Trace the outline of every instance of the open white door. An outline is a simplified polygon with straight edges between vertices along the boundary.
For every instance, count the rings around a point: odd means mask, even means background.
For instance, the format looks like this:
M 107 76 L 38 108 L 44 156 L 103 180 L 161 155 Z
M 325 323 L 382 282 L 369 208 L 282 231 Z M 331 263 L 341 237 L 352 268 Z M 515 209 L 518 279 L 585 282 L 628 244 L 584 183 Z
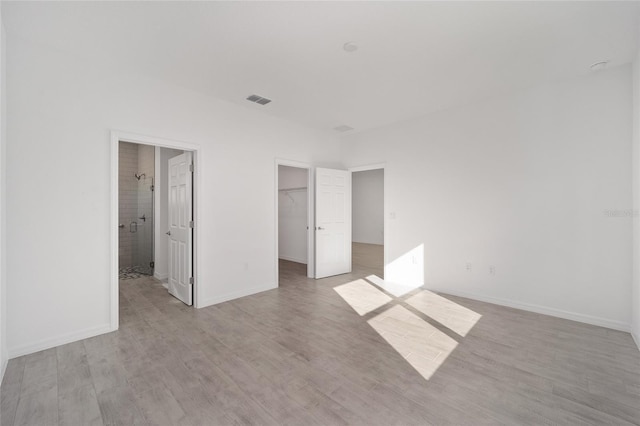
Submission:
M 192 270 L 192 230 L 193 226 L 192 205 L 192 182 L 193 178 L 192 167 L 192 152 L 186 152 L 169 160 L 169 195 L 168 199 L 169 239 L 169 272 L 168 287 L 169 293 L 188 305 L 192 305 L 193 301 L 192 290 L 193 279 Z
M 316 198 L 315 209 L 316 230 L 315 247 L 316 260 L 315 279 L 351 272 L 351 245 L 352 229 L 351 204 L 352 200 L 351 191 L 351 171 L 316 168 L 316 186 L 315 190 Z

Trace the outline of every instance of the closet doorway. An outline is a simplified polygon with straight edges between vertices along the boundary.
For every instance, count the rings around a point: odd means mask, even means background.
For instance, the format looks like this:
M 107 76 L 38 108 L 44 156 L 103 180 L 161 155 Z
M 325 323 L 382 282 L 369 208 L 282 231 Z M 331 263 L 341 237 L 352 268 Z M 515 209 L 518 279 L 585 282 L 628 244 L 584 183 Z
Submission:
M 312 211 L 312 192 L 310 167 L 306 164 L 277 159 L 275 172 L 276 176 L 276 245 L 275 249 L 276 257 L 276 281 L 279 282 L 281 272 L 292 278 L 306 279 L 308 277 L 313 277 L 313 245 L 311 228 L 313 228 Z
M 353 272 L 368 271 L 374 271 L 379 278 L 384 278 L 385 254 L 384 242 L 385 232 L 384 193 L 384 167 L 380 164 L 352 169 L 352 259 L 352 268 Z

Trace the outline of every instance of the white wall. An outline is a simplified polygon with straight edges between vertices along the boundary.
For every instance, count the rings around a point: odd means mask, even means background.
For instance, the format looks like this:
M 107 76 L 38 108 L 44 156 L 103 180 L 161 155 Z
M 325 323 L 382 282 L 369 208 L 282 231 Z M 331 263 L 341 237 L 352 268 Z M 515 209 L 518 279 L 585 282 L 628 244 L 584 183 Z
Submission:
M 638 52 L 633 64 L 633 122 L 632 159 L 633 181 L 632 180 L 633 200 L 633 272 L 631 285 L 632 289 L 631 306 L 632 314 L 631 333 L 634 338 L 637 345 L 640 349 L 640 52 Z
M 274 158 L 285 158 L 326 167 L 339 167 L 340 147 L 333 133 L 315 131 L 253 110 L 240 107 L 185 89 L 124 71 L 121 63 L 109 67 L 81 59 L 7 35 L 7 118 L 9 122 L 7 145 L 7 228 L 8 292 L 9 299 L 7 341 L 11 357 L 109 330 L 110 252 L 116 248 L 110 247 L 110 129 L 118 130 L 199 144 L 200 186 L 200 253 L 203 260 L 197 280 L 201 305 L 211 304 L 275 287 L 275 251 Z
M 443 291 L 627 330 L 631 321 L 630 299 L 632 226 L 628 212 L 631 207 L 631 67 L 624 66 L 566 81 L 562 81 L 426 117 L 345 137 L 345 159 L 348 167 L 385 162 L 385 201 L 388 214 L 386 279 L 400 279 L 392 263 L 409 252 L 420 253 L 422 246 L 424 266 L 416 269 L 408 279 L 423 273 L 427 287 Z M 466 263 L 471 263 L 471 271 L 466 270 Z
M 7 132 L 6 125 L 6 43 L 6 37 L 4 25 L 2 24 L 1 7 L 0 10 L 0 382 L 1 384 L 7 364 L 8 358 L 7 339 L 7 314 L 6 261 L 6 178 L 6 136 Z
M 296 262 L 307 264 L 307 250 L 308 188 L 289 191 L 278 191 L 278 208 L 279 258 Z M 306 188 L 308 184 L 308 170 L 300 168 L 278 165 L 278 189 Z
M 185 151 L 167 148 L 156 147 L 156 165 L 155 196 L 156 208 L 155 219 L 157 223 L 155 224 L 154 255 L 155 266 L 154 271 L 154 276 L 160 280 L 166 280 L 168 277 L 168 237 L 165 233 L 169 230 L 168 219 L 168 160 L 183 153 Z
M 353 224 L 352 239 L 354 242 L 383 245 L 384 243 L 384 169 L 371 170 L 356 172 L 352 174 L 352 222 Z

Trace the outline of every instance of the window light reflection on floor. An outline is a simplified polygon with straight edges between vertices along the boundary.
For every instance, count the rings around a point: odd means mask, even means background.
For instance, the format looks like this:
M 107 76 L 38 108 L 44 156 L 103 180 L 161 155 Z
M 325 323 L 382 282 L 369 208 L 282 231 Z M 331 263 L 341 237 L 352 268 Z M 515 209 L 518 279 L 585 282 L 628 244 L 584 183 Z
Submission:
M 455 340 L 400 305 L 396 305 L 368 321 L 368 323 L 427 380 L 428 380 L 458 344 Z
M 446 298 L 426 290 L 422 290 L 405 299 L 398 297 L 392 298 L 365 280 L 361 279 L 333 288 L 359 315 L 364 316 L 379 308 L 389 305 L 383 312 L 368 319 L 367 323 L 377 332 L 425 379 L 429 380 L 457 346 L 458 342 L 435 326 L 431 324 L 402 305 L 389 303 L 397 301 L 403 302 L 459 335 L 464 337 L 479 320 L 481 315 Z M 376 277 L 376 284 L 385 281 Z
M 459 335 L 464 337 L 479 320 L 481 315 L 444 297 L 429 291 L 423 290 L 406 300 L 407 304 L 445 326 Z
M 334 290 L 361 316 L 366 314 L 392 301 L 392 298 L 388 296 L 373 286 L 362 279 L 360 279 L 335 287 Z

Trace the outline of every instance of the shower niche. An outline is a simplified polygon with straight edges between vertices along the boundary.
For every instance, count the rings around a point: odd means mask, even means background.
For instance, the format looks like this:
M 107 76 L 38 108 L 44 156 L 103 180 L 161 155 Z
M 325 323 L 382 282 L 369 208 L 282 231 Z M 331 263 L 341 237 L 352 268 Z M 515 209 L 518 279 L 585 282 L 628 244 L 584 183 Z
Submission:
M 154 174 L 155 157 L 154 147 L 129 143 L 120 142 L 119 149 L 119 261 L 120 279 L 136 278 L 143 275 L 154 275 Z

